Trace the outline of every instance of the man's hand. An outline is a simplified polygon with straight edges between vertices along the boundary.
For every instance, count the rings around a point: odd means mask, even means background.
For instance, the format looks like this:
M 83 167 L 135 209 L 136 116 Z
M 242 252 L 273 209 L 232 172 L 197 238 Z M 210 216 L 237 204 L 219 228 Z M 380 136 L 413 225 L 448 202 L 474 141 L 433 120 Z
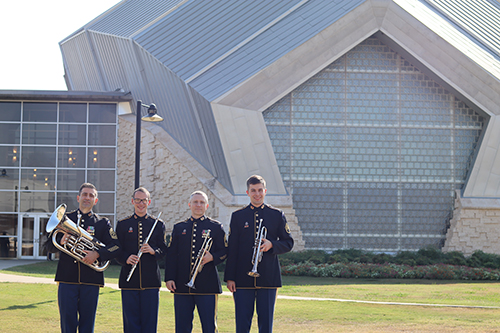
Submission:
M 155 251 L 153 249 L 150 245 L 146 243 L 141 246 L 140 251 L 143 253 L 148 253 L 154 255 L 155 255 Z
M 266 252 L 270 250 L 273 246 L 272 242 L 266 239 L 263 239 L 260 247 L 260 251 L 262 252 Z
M 126 263 L 130 265 L 136 265 L 139 261 L 139 257 L 137 255 L 133 255 L 133 254 L 131 255 L 127 258 Z
M 204 265 L 209 262 L 213 261 L 213 257 L 210 252 L 207 251 L 202 259 L 202 260 L 201 264 Z
M 174 292 L 175 292 L 176 288 L 175 282 L 172 280 L 170 280 L 166 282 L 166 286 L 169 291 Z
M 229 280 L 227 282 L 227 288 L 228 288 L 230 292 L 234 293 L 236 290 L 236 286 L 235 281 Z
M 94 251 L 90 251 L 84 250 L 84 251 L 86 254 L 86 256 L 81 260 L 85 263 L 89 265 L 93 264 L 97 259 L 100 256 L 98 252 Z

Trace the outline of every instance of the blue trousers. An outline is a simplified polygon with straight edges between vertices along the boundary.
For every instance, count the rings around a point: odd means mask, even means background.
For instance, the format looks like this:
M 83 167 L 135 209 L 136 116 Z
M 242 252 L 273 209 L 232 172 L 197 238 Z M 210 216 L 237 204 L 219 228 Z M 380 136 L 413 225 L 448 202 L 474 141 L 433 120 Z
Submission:
M 124 333 L 157 333 L 157 328 L 159 305 L 159 288 L 152 288 L 154 289 L 136 290 L 121 290 L 122 302 L 122 312 Z
M 175 324 L 175 333 L 191 333 L 193 328 L 194 309 L 197 308 L 202 328 L 202 333 L 211 333 L 218 332 L 216 320 L 217 314 L 217 305 L 218 295 L 184 295 L 174 294 Z
M 271 333 L 273 326 L 273 320 L 275 304 L 277 293 L 277 288 L 271 289 L 237 289 L 235 293 L 233 293 L 235 309 L 236 333 L 248 333 L 250 332 L 255 306 L 256 305 L 258 320 L 257 320 L 260 333 Z
M 99 286 L 79 284 L 69 284 L 60 282 L 58 285 L 58 301 L 60 317 L 61 333 L 76 333 L 78 328 L 78 333 L 90 333 L 94 332 L 95 319 L 99 293 Z

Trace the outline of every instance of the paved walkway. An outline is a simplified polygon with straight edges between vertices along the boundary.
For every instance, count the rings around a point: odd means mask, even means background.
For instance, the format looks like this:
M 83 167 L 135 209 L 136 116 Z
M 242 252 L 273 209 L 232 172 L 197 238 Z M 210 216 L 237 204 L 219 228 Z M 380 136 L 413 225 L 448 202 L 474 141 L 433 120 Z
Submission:
M 317 298 L 281 295 L 278 294 L 278 298 L 281 299 L 315 301 L 328 301 L 343 302 L 358 303 L 373 304 L 388 305 L 411 306 L 443 307 L 466 308 L 500 309 L 500 306 L 475 306 L 457 305 L 435 304 L 408 303 L 396 302 L 386 302 L 368 301 L 327 298 Z M 52 284 L 56 284 L 53 278 L 45 278 L 25 276 L 2 273 L 1 270 L 11 267 L 22 265 L 30 264 L 43 261 L 39 260 L 0 260 L 0 283 L 4 282 L 21 283 L 33 283 Z M 119 291 L 118 284 L 106 283 L 106 286 Z M 228 292 L 223 292 L 222 296 L 232 296 L 232 293 Z M 164 287 L 159 290 L 166 292 L 169 292 L 167 288 Z

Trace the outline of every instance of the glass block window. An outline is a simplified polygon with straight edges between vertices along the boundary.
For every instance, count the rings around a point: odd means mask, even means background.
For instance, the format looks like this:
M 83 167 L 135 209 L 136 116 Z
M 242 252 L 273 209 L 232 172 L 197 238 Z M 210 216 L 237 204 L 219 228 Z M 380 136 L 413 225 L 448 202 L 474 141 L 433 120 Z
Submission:
M 455 190 L 462 188 L 471 165 L 474 152 L 486 120 L 376 38 L 370 37 L 263 112 L 280 171 L 286 187 L 290 190 L 307 248 L 328 250 L 350 248 L 390 252 L 401 250 L 415 250 L 429 245 L 442 246 L 453 207 Z

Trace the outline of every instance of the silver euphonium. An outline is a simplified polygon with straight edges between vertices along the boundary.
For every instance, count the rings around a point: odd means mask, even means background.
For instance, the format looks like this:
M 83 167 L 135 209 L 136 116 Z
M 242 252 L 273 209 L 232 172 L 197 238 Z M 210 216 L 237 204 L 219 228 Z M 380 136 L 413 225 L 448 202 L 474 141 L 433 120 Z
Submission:
M 260 228 L 257 237 L 256 237 L 254 246 L 253 250 L 252 261 L 253 267 L 251 271 L 247 273 L 249 276 L 254 277 L 259 277 L 260 275 L 257 271 L 257 267 L 260 262 L 261 261 L 263 256 L 263 252 L 260 249 L 261 243 L 262 245 L 262 240 L 266 238 L 267 234 L 267 229 L 266 227 L 262 225 L 262 218 L 260 221 Z
M 98 272 L 104 271 L 109 266 L 109 260 L 101 263 L 97 260 L 94 263 L 90 264 L 83 262 L 83 258 L 88 254 L 84 251 L 97 251 L 106 246 L 66 216 L 66 204 L 61 204 L 52 214 L 46 226 L 46 231 L 49 233 L 53 231 L 52 238 L 52 242 L 56 248 L 65 253 Z M 70 234 L 66 244 L 61 245 L 56 241 L 56 235 L 61 232 Z
M 208 230 L 208 232 L 202 236 L 204 239 L 203 243 L 199 251 L 194 265 L 191 271 L 191 280 L 185 285 L 190 288 L 195 289 L 194 284 L 196 278 L 199 272 L 201 272 L 203 268 L 202 260 L 205 254 L 210 251 L 213 241 L 211 237 L 210 236 L 210 230 Z

